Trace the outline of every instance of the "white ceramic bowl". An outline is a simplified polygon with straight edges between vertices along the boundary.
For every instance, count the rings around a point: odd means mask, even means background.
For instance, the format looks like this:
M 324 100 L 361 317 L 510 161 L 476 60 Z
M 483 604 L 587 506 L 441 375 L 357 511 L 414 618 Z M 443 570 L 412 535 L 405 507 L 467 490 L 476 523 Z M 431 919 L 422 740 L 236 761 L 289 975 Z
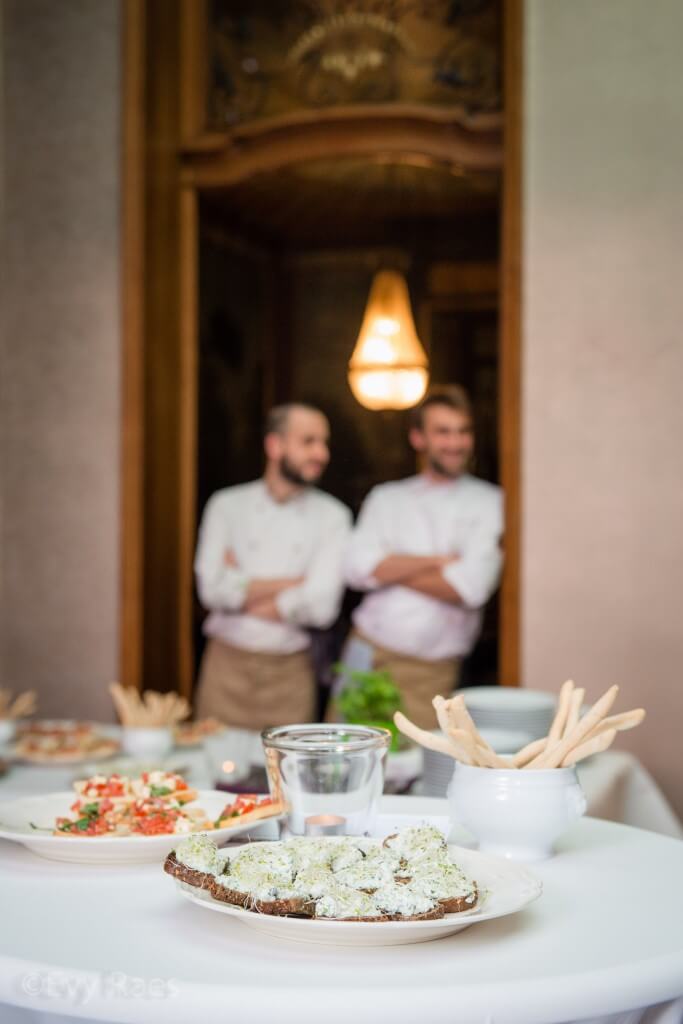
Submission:
M 15 734 L 15 720 L 4 718 L 0 720 L 0 746 L 12 740 Z
M 125 753 L 135 757 L 162 757 L 169 753 L 173 747 L 174 741 L 173 733 L 170 727 L 123 727 L 121 731 L 121 744 Z
M 554 841 L 585 813 L 586 799 L 573 767 L 541 770 L 493 769 L 457 764 L 448 792 L 452 823 L 465 827 L 477 839 L 480 850 L 508 858 L 528 862 L 542 860 L 552 855 Z

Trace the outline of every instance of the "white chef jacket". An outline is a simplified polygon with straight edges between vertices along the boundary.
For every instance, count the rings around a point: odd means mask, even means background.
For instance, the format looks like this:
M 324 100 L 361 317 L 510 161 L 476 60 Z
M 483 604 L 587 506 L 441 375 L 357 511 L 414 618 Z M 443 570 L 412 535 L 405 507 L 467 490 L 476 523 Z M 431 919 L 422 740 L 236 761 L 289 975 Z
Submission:
M 305 627 L 327 627 L 337 616 L 343 592 L 343 555 L 351 527 L 351 512 L 335 498 L 314 488 L 307 488 L 284 502 L 275 502 L 262 479 L 218 491 L 208 501 L 201 521 L 195 564 L 197 587 L 201 604 L 211 612 L 204 623 L 204 633 L 241 649 L 273 653 L 290 653 L 308 648 L 310 639 Z M 303 583 L 281 592 L 275 599 L 283 622 L 272 622 L 241 612 L 250 579 L 306 576 Z M 234 551 L 238 568 L 227 566 L 224 559 L 228 550 Z
M 502 491 L 499 487 L 464 473 L 454 481 L 434 482 L 424 474 L 374 487 L 364 502 L 346 554 L 345 573 L 349 586 L 368 592 L 352 617 L 357 628 L 365 637 L 384 648 L 429 661 L 467 655 L 474 645 L 481 628 L 484 606 L 498 584 L 502 565 L 501 541 L 504 519 Z M 391 554 L 432 555 L 458 554 L 459 558 L 442 569 L 444 579 L 456 589 L 464 604 L 451 604 L 399 585 L 381 585 L 372 574 L 377 565 Z

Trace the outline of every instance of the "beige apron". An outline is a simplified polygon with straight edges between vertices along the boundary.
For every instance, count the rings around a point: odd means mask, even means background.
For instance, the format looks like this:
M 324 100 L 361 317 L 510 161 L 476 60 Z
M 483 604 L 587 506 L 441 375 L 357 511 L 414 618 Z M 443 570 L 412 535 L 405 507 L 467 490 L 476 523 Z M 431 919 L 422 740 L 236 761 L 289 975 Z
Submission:
M 249 651 L 236 648 L 215 639 L 209 639 L 203 656 L 198 683 L 197 710 L 198 717 L 215 717 L 227 725 L 239 728 L 260 730 L 268 726 L 311 721 L 315 707 L 315 683 L 308 650 L 287 654 L 275 654 Z

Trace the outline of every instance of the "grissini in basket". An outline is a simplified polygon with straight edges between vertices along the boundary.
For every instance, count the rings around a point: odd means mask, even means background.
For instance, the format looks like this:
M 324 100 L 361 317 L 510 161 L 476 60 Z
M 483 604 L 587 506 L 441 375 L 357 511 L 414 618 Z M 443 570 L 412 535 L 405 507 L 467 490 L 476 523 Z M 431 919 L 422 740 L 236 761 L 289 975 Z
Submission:
M 33 714 L 36 709 L 36 695 L 34 691 L 27 691 L 18 695 L 16 698 L 12 699 L 11 691 L 0 688 L 0 719 L 11 719 L 13 720 Z
M 172 692 L 162 694 L 151 690 L 146 690 L 141 694 L 133 687 L 123 687 L 119 682 L 111 682 L 109 689 L 119 717 L 124 727 L 139 728 L 173 727 L 190 716 L 191 710 L 189 703 L 184 697 Z
M 634 728 L 642 722 L 647 712 L 641 708 L 609 715 L 620 689 L 616 685 L 609 688 L 582 717 L 581 713 L 586 691 L 567 679 L 560 690 L 556 713 L 546 737 L 532 741 L 512 756 L 504 757 L 497 754 L 478 731 L 466 707 L 463 695 L 458 694 L 449 699 L 436 695 L 433 704 L 442 736 L 419 728 L 398 711 L 393 719 L 399 730 L 419 744 L 432 750 L 446 754 L 465 764 L 483 767 L 536 770 L 571 766 L 584 758 L 605 750 L 612 744 L 618 732 Z

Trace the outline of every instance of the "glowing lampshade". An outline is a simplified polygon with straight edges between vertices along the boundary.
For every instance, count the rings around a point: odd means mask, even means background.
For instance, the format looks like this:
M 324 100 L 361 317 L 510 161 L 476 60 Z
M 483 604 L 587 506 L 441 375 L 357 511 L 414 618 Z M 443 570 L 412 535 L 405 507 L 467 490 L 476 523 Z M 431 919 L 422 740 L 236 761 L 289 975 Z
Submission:
M 376 274 L 370 292 L 359 336 L 350 360 L 348 378 L 352 392 L 359 403 L 369 409 L 406 409 L 418 403 L 426 391 L 428 380 L 428 359 L 416 333 L 406 281 L 400 273 L 385 270 Z

